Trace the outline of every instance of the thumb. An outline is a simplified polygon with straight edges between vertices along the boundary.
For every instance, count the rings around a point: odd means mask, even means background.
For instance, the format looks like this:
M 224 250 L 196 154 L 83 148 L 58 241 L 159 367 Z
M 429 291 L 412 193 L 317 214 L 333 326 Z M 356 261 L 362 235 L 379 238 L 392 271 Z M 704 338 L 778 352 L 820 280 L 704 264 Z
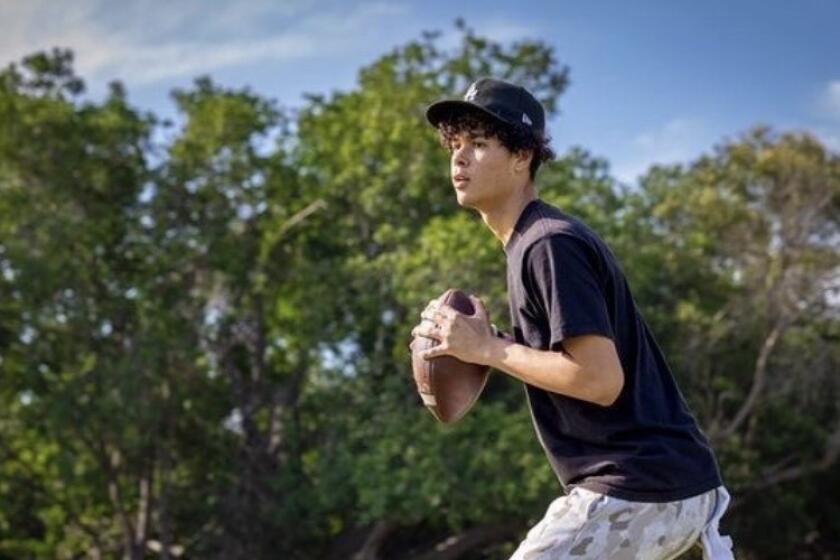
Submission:
M 484 305 L 481 299 L 474 295 L 470 295 L 469 297 L 474 306 L 475 312 L 475 316 L 484 319 L 488 319 L 488 314 Z
M 420 357 L 425 360 L 430 360 L 430 359 L 449 354 L 449 348 L 443 344 L 438 344 L 420 353 Z

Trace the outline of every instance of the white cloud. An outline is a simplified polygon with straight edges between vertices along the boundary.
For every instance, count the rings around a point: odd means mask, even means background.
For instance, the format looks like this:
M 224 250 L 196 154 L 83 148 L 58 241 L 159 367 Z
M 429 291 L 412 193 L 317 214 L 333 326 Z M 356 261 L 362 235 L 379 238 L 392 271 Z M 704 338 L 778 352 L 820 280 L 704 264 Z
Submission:
M 99 35 L 99 31 L 91 24 L 97 8 L 97 2 L 90 0 L 81 0 L 75 3 L 72 10 L 68 10 L 65 5 L 43 0 L 33 0 L 26 2 L 11 0 L 0 0 L 0 18 L 3 22 L 3 32 L 0 36 L 0 62 L 4 64 L 14 61 L 38 49 L 48 48 L 62 43 L 71 37 L 89 35 Z
M 813 114 L 817 117 L 817 121 L 810 124 L 807 128 L 831 151 L 840 153 L 840 78 L 830 81 L 823 86 L 816 97 L 816 102 L 813 106 L 815 110 Z
M 651 165 L 687 162 L 697 157 L 712 145 L 712 138 L 709 129 L 702 120 L 694 118 L 673 118 L 657 128 L 643 132 L 628 141 L 622 155 L 615 158 L 613 167 L 615 176 L 620 180 L 630 184 L 635 183 L 639 176 L 647 171 Z
M 840 79 L 830 82 L 826 85 L 820 97 L 819 102 L 821 113 L 830 118 L 840 122 Z
M 840 153 L 840 130 L 833 130 L 822 128 L 814 128 L 812 131 L 821 142 L 825 145 L 828 150 L 838 153 Z
M 87 80 L 103 82 L 118 78 L 133 85 L 152 83 L 167 78 L 207 73 L 218 68 L 267 60 L 290 60 L 346 53 L 365 46 L 368 41 L 365 31 L 405 12 L 405 5 L 375 1 L 350 6 L 337 2 L 315 4 L 311 1 L 279 2 L 269 0 L 243 1 L 217 5 L 198 0 L 181 0 L 167 4 L 152 0 L 135 0 L 118 4 L 100 0 L 76 0 L 71 3 L 37 0 L 26 2 L 0 0 L 0 20 L 4 21 L 4 33 L 0 38 L 0 64 L 4 65 L 33 52 L 58 46 L 71 48 L 76 54 L 76 71 Z

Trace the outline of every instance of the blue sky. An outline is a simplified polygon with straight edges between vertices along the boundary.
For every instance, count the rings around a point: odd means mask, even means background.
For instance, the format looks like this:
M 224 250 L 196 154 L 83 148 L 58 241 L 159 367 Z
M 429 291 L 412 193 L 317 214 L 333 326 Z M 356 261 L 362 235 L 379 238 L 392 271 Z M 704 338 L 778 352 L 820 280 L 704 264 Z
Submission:
M 173 115 L 170 89 L 189 85 L 195 76 L 207 74 L 228 87 L 248 86 L 285 106 L 300 106 L 303 92 L 323 93 L 352 88 L 359 68 L 391 49 L 432 29 L 445 31 L 444 41 L 454 39 L 452 21 L 462 16 L 477 33 L 502 41 L 536 37 L 554 46 L 558 60 L 570 66 L 571 85 L 561 100 L 561 114 L 548 124 L 558 152 L 577 144 L 610 161 L 614 175 L 630 183 L 651 164 L 690 160 L 759 122 L 781 130 L 809 130 L 840 153 L 840 2 L 832 0 L 650 1 L 495 1 L 358 1 L 262 0 L 222 2 L 210 0 L 73 0 L 0 0 L 0 64 L 4 65 L 37 50 L 59 45 L 76 51 L 76 68 L 89 85 L 89 96 L 98 98 L 112 79 L 124 81 L 132 104 L 164 116 Z

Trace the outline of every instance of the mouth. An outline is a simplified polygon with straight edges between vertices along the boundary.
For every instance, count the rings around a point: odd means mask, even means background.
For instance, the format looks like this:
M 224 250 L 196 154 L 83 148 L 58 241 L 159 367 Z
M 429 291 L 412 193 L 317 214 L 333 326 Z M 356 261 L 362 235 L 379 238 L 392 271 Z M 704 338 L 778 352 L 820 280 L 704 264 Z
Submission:
M 470 180 L 467 176 L 458 174 L 460 175 L 455 175 L 453 178 L 453 184 L 458 188 L 465 186 L 469 181 Z

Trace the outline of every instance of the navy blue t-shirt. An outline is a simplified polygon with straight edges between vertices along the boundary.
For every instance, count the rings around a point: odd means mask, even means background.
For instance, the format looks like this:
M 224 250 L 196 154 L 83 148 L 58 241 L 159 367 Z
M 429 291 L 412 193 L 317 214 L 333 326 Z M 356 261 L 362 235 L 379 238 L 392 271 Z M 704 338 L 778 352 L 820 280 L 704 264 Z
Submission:
M 721 479 L 715 456 L 690 411 L 652 334 L 635 305 L 627 282 L 614 255 L 600 238 L 583 223 L 536 198 L 525 207 L 506 246 L 508 294 L 514 341 L 536 349 L 560 351 L 565 338 L 592 333 L 613 339 L 623 368 L 626 382 L 616 402 L 607 407 L 525 385 L 535 430 L 556 474 L 567 489 L 577 486 L 631 501 L 662 502 L 686 499 L 721 485 Z

